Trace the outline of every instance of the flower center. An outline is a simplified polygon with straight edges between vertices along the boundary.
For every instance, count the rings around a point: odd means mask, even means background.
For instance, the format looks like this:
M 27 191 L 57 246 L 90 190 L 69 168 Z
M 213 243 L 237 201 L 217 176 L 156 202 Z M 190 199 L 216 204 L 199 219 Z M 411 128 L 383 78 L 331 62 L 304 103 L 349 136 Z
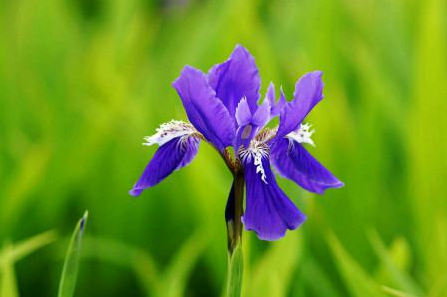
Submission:
M 243 163 L 249 163 L 253 162 L 256 167 L 256 173 L 259 173 L 261 176 L 261 180 L 266 184 L 268 184 L 267 179 L 265 172 L 262 161 L 263 158 L 268 158 L 269 154 L 269 148 L 267 144 L 256 140 L 252 140 L 248 148 L 241 146 L 238 151 L 238 155 L 240 159 L 241 159 Z

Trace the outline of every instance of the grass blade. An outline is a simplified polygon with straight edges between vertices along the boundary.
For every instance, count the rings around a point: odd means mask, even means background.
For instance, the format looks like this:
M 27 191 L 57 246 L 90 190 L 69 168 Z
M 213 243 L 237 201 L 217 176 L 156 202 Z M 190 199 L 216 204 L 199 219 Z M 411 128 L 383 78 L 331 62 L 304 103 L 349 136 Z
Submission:
M 16 244 L 9 243 L 5 244 L 2 250 L 0 250 L 0 297 L 17 297 L 19 296 L 15 274 L 14 264 L 34 251 L 55 241 L 56 237 L 56 233 L 53 231 L 49 231 L 22 241 Z
M 0 268 L 4 262 L 14 263 L 20 260 L 28 255 L 33 252 L 55 241 L 57 237 L 56 232 L 52 231 L 48 231 L 41 234 L 35 236 L 31 238 L 21 241 L 16 244 L 11 245 L 10 248 L 6 248 L 0 251 Z
M 333 253 L 335 261 L 339 268 L 341 274 L 345 281 L 347 287 L 351 293 L 352 296 L 365 297 L 375 297 L 384 296 L 384 294 L 380 287 L 375 281 L 351 256 L 338 240 L 333 233 L 329 233 L 327 239 L 329 246 Z
M 416 295 L 424 295 L 422 290 L 417 283 L 412 280 L 408 274 L 398 268 L 388 251 L 379 235 L 376 231 L 370 231 L 369 234 L 369 239 L 375 252 L 379 258 L 382 264 L 392 279 L 394 284 L 398 286 L 399 288 L 404 290 L 409 293 Z
M 79 262 L 81 251 L 81 247 L 83 235 L 85 229 L 86 223 L 88 216 L 87 210 L 79 221 L 76 226 L 74 232 L 70 241 L 69 247 L 66 255 L 64 265 L 60 282 L 59 287 L 58 297 L 72 297 L 74 293 L 77 277 L 79 266 Z
M 285 237 L 271 245 L 265 253 L 255 264 L 252 271 L 252 275 L 247 276 L 247 280 L 245 284 L 248 286 L 248 292 L 247 296 L 251 297 L 264 296 L 284 297 L 288 295 L 292 282 L 297 282 L 293 277 L 294 270 L 296 271 L 301 260 L 302 252 L 302 241 L 298 234 L 288 234 Z
M 162 284 L 158 289 L 156 296 L 165 297 L 181 297 L 185 295 L 185 290 L 188 280 L 193 269 L 207 244 L 207 240 L 206 233 L 199 231 L 186 241 L 178 251 L 166 270 L 163 273 L 163 279 Z
M 0 270 L 0 297 L 19 297 L 13 262 L 11 258 L 5 257 L 3 261 L 1 261 Z M 10 254 L 13 250 L 13 244 L 6 244 L 3 250 L 5 254 Z
M 418 297 L 418 296 L 406 293 L 386 286 L 383 286 L 382 288 L 384 292 L 385 292 L 391 296 L 400 297 Z

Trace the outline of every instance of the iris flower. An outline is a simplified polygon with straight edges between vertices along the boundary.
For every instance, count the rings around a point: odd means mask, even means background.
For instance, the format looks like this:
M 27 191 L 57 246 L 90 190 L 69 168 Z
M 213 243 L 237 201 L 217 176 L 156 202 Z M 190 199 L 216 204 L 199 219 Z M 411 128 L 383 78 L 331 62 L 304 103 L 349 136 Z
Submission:
M 292 101 L 287 101 L 281 88 L 278 100 L 273 83 L 269 85 L 264 99 L 260 99 L 260 76 L 253 57 L 242 45 L 237 45 L 228 60 L 211 68 L 207 74 L 190 66 L 185 66 L 173 84 L 183 104 L 190 123 L 174 120 L 161 125 L 153 136 L 145 137 L 145 145 L 159 144 L 159 148 L 130 192 L 134 196 L 140 195 L 143 190 L 159 183 L 175 171 L 188 165 L 196 155 L 201 141 L 205 141 L 212 145 L 222 157 L 235 178 L 231 189 L 226 211 L 227 223 L 240 220 L 247 230 L 254 230 L 261 240 L 275 240 L 283 237 L 288 229 L 293 230 L 297 228 L 305 221 L 306 217 L 278 186 L 272 167 L 282 176 L 295 182 L 303 188 L 313 193 L 322 194 L 326 189 L 343 187 L 343 183 L 314 158 L 303 145 L 315 145 L 311 138 L 314 132 L 309 124 L 302 122 L 314 106 L 322 100 L 323 85 L 320 71 L 310 72 L 301 77 L 296 84 Z M 244 185 L 246 189 L 246 199 L 245 212 L 243 214 L 241 198 L 237 201 L 234 195 L 243 196 Z M 279 115 L 279 126 L 275 128 L 266 128 L 268 122 Z M 239 212 L 235 211 L 238 207 L 235 203 L 239 204 Z

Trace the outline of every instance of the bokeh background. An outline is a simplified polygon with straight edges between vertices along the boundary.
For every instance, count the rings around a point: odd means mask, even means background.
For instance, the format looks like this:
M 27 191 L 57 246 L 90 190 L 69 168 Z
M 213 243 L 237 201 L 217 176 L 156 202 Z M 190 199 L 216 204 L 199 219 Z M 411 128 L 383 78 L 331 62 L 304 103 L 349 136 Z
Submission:
M 15 282 L 20 296 L 55 296 L 68 239 L 78 219 L 87 208 L 90 212 L 76 296 L 220 296 L 224 287 L 227 261 L 224 208 L 232 178 L 218 155 L 207 144 L 202 144 L 198 156 L 190 165 L 135 199 L 127 194 L 156 149 L 141 146 L 143 136 L 152 134 L 159 123 L 174 119 L 187 119 L 181 103 L 171 84 L 186 63 L 206 70 L 214 64 L 224 61 L 237 43 L 245 45 L 255 57 L 261 73 L 263 94 L 271 80 L 282 86 L 290 100 L 297 77 L 316 69 L 324 71 L 325 97 L 307 120 L 314 125 L 316 148 L 309 149 L 347 185 L 342 189 L 330 190 L 323 196 L 311 195 L 289 181 L 279 181 L 293 201 L 308 215 L 308 220 L 300 230 L 288 233 L 284 239 L 273 243 L 259 241 L 252 233 L 244 232 L 245 263 L 244 296 L 447 296 L 447 3 L 443 0 L 378 0 L 222 1 L 74 0 L 4 1 L 0 1 L 0 252 L 13 249 L 19 242 L 48 230 L 57 230 L 58 240 L 0 268 L 0 286 Z

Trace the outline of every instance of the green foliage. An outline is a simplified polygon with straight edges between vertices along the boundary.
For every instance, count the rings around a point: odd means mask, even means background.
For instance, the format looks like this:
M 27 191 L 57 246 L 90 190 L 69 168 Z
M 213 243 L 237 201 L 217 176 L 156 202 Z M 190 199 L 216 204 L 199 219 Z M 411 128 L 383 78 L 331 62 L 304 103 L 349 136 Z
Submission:
M 78 274 L 81 251 L 82 241 L 87 222 L 88 212 L 86 211 L 81 219 L 77 223 L 71 238 L 65 259 L 60 282 L 59 285 L 58 297 L 70 297 L 74 296 L 74 292 L 76 287 L 76 282 Z
M 243 278 L 243 250 L 241 245 L 239 241 L 239 244 L 235 248 L 232 254 L 228 258 L 228 266 L 227 270 L 228 270 L 226 290 L 226 295 L 224 296 L 231 297 L 240 297 L 242 292 Z
M 291 283 L 294 270 L 299 264 L 302 251 L 302 243 L 297 234 L 291 234 L 289 233 L 287 237 L 280 241 L 273 244 L 253 266 L 250 272 L 247 276 L 247 294 L 244 296 L 269 296 L 286 297 Z
M 375 297 L 384 296 L 379 286 L 360 266 L 348 253 L 334 235 L 330 234 L 328 237 L 328 241 L 341 274 L 352 296 L 366 296 Z
M 51 231 L 46 232 L 15 244 L 6 242 L 0 252 L 0 297 L 17 297 L 19 296 L 15 272 L 14 264 L 39 249 L 55 241 L 56 237 L 55 232 Z
M 44 249 L 39 256 L 25 256 L 54 240 L 54 233 L 35 238 L 27 246 L 16 242 L 16 238 L 28 238 L 48 228 L 57 228 L 61 234 L 69 234 L 78 213 L 88 208 L 95 218 L 89 225 L 96 237 L 85 237 L 82 255 L 86 257 L 76 291 L 78 296 L 217 296 L 224 291 L 227 264 L 224 210 L 232 178 L 212 148 L 202 143 L 198 157 L 188 166 L 136 199 L 127 194 L 155 150 L 140 145 L 143 136 L 151 134 L 160 123 L 173 119 L 186 119 L 180 100 L 170 85 L 185 63 L 205 69 L 226 59 L 236 43 L 244 44 L 256 58 L 262 77 L 262 94 L 271 80 L 284 88 L 287 98 L 291 98 L 296 79 L 305 72 L 318 69 L 324 72 L 325 98 L 310 115 L 308 120 L 315 128 L 314 140 L 317 147 L 308 149 L 347 185 L 342 189 L 330 190 L 323 196 L 309 194 L 290 182 L 278 179 L 285 191 L 309 217 L 300 231 L 288 233 L 283 240 L 273 243 L 261 242 L 245 231 L 243 296 L 414 296 L 441 297 L 447 295 L 447 153 L 447 88 L 447 28 L 445 14 L 447 6 L 445 0 L 383 0 L 217 1 L 80 0 L 64 1 L 51 0 L 31 1 L 0 1 L 0 297 L 29 296 L 49 296 L 59 284 L 61 252 L 55 248 Z
M 0 291 L 0 296 L 19 297 L 16 278 L 13 264 L 9 258 L 2 259 L 1 268 Z M 3 249 L 4 252 L 9 253 L 11 252 L 12 248 L 10 245 L 6 245 Z

